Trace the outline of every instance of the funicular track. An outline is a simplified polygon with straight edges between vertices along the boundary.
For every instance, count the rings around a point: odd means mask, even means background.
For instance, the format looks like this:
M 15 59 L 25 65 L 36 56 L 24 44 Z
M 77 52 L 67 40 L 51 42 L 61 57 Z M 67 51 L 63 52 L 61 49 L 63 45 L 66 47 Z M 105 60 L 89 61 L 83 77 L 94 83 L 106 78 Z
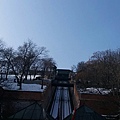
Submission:
M 50 115 L 52 115 L 52 117 L 56 119 L 56 118 L 60 118 L 58 119 L 62 120 L 66 117 L 72 112 L 71 99 L 70 98 L 69 87 L 64 87 L 60 86 L 58 87 L 57 87 L 55 92 L 53 100 L 50 111 Z

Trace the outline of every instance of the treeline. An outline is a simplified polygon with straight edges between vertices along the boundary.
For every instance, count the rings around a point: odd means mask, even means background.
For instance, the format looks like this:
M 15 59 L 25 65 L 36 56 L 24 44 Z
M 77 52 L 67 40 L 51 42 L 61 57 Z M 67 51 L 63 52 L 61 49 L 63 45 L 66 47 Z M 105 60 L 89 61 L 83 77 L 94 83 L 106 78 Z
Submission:
M 56 64 L 53 58 L 49 57 L 48 54 L 48 50 L 44 47 L 40 47 L 38 46 L 30 40 L 27 40 L 29 41 L 23 43 L 23 45 L 19 46 L 16 51 L 11 47 L 6 47 L 3 41 L 0 41 L 0 60 L 1 78 L 4 73 L 7 81 L 7 77 L 9 73 L 11 73 L 15 75 L 17 81 L 20 86 L 20 90 L 22 86 L 21 85 L 24 79 L 27 79 L 27 76 L 30 75 L 42 74 L 43 78 L 45 75 L 49 77 L 53 74 L 53 69 L 54 69 Z
M 101 87 L 111 89 L 113 95 L 116 94 L 118 95 L 120 86 L 120 49 L 116 49 L 118 50 L 112 50 L 100 51 L 93 53 L 93 57 L 92 55 L 88 62 L 79 62 L 76 67 L 76 73 L 77 71 L 76 78 L 75 78 L 77 82 L 82 84 L 85 87 Z

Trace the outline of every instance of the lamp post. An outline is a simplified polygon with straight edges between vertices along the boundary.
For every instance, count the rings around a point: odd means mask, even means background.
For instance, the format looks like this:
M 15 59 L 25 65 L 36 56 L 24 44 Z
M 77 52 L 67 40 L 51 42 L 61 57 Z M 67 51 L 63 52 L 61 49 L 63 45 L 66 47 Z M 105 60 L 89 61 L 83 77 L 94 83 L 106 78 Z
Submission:
M 41 89 L 43 89 L 43 78 L 42 81 Z
M 1 86 L 0 91 L 0 118 L 2 118 L 2 111 L 3 99 L 4 90 L 3 90 Z
M 43 73 L 42 82 L 41 89 L 43 89 L 43 81 L 45 74 L 45 66 L 43 69 Z
M 1 71 L 1 81 L 2 79 L 2 69 Z

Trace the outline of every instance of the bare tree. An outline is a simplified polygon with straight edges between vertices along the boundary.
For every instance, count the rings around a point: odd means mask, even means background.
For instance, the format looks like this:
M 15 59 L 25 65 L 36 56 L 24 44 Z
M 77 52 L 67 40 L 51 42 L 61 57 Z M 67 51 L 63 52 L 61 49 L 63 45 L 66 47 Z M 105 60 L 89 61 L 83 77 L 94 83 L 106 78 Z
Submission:
M 1 46 L 3 46 L 1 42 L 0 45 L 0 61 L 2 61 L 6 63 L 6 78 L 7 80 L 7 76 L 10 70 L 12 70 L 12 71 L 15 76 L 20 87 L 21 90 L 22 88 L 22 83 L 24 79 L 27 79 L 28 74 L 31 74 L 31 71 L 34 70 L 34 76 L 35 76 L 38 70 L 43 70 L 47 75 L 48 71 L 51 73 L 52 67 L 56 64 L 53 58 L 49 58 L 47 52 L 48 54 L 48 52 L 45 47 L 39 47 L 30 40 L 27 40 L 29 41 L 23 43 L 23 45 L 19 46 L 17 50 L 16 51 L 12 48 L 6 48 Z
M 71 65 L 71 70 L 74 72 L 76 72 L 76 68 L 77 69 L 75 65 L 73 65 L 72 67 Z
M 90 85 L 92 86 L 108 88 L 112 88 L 111 89 L 113 95 L 118 95 L 120 87 L 120 61 L 119 63 L 120 59 L 120 49 L 118 49 L 114 51 L 110 50 L 102 51 L 100 53 L 100 51 L 93 53 L 93 57 L 92 55 L 89 61 L 85 63 L 83 62 L 79 62 L 77 66 L 77 79 L 83 79 L 85 82 L 85 80 L 90 81 L 91 84 Z
M 48 58 L 43 58 L 42 61 L 42 67 L 41 65 L 42 70 L 42 74 L 43 78 L 45 75 L 49 78 L 50 78 L 54 68 L 56 64 L 54 60 L 52 59 L 54 58 L 50 58 L 46 57 Z
M 20 82 L 20 90 L 22 86 L 21 85 L 22 81 L 23 83 L 23 79 L 24 75 L 26 80 L 27 79 L 27 75 L 29 74 L 30 69 L 33 63 L 34 64 L 38 58 L 42 58 L 41 57 L 46 55 L 47 53 L 47 51 L 45 47 L 37 47 L 32 41 L 28 40 L 28 42 L 24 42 L 24 43 L 23 45 L 18 47 L 17 56 L 21 62 L 17 64 L 21 67 L 18 68 L 20 68 L 19 72 L 21 73 L 20 76 L 19 80 Z

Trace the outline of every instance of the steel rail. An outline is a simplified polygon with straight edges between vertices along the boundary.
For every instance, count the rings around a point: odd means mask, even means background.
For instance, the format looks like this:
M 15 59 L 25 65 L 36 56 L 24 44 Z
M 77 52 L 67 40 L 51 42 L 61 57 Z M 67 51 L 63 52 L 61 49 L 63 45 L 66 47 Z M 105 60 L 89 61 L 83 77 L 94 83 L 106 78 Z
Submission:
M 72 110 L 71 105 L 70 97 L 69 88 L 67 87 L 57 87 L 56 90 L 52 105 L 50 112 L 51 115 L 56 119 L 58 116 L 60 120 L 62 120 L 69 115 L 72 111 L 71 108 Z

